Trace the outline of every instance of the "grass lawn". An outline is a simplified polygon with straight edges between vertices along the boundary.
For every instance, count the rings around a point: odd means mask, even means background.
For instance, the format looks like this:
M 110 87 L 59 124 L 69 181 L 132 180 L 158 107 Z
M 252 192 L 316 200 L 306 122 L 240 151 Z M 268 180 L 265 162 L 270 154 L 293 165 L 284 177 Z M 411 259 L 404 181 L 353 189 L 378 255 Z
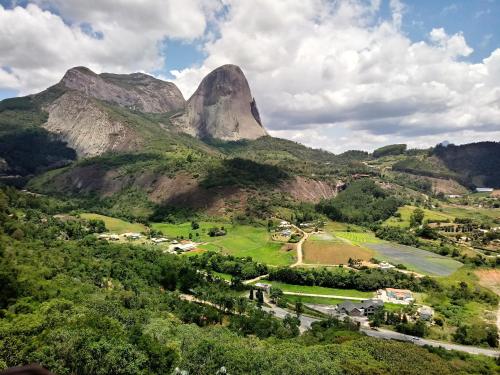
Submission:
M 439 209 L 445 214 L 455 217 L 466 218 L 470 218 L 482 222 L 487 222 L 491 223 L 493 219 L 500 217 L 500 208 L 490 208 L 468 207 L 460 207 L 449 205 L 443 205 Z
M 83 213 L 79 216 L 84 219 L 89 220 L 95 219 L 104 221 L 106 227 L 109 232 L 120 234 L 128 232 L 145 232 L 146 228 L 143 224 L 137 223 L 132 223 L 119 219 L 103 215 L 90 213 Z
M 174 224 L 162 223 L 156 223 L 152 224 L 153 229 L 161 230 L 168 238 L 184 237 L 189 238 L 190 232 L 194 241 L 205 243 L 199 246 L 200 249 L 214 251 L 218 251 L 239 257 L 252 257 L 255 261 L 271 265 L 287 265 L 294 262 L 295 251 L 290 251 L 282 250 L 283 243 L 272 241 L 266 227 L 262 227 L 246 225 L 234 225 L 221 222 L 199 222 L 200 228 L 196 230 L 191 230 L 191 223 Z M 213 237 L 207 236 L 208 228 L 224 226 L 227 232 L 226 236 Z
M 345 301 L 341 299 L 329 298 L 317 297 L 301 296 L 289 295 L 285 295 L 284 297 L 286 301 L 293 304 L 296 302 L 301 302 L 305 304 L 314 304 L 331 305 L 335 305 L 340 304 Z
M 222 279 L 227 281 L 231 281 L 232 279 L 232 275 L 224 273 L 216 272 L 212 272 L 214 276 L 216 276 Z
M 366 298 L 370 298 L 374 296 L 374 292 L 364 292 L 356 290 L 350 289 L 344 289 L 330 288 L 315 286 L 307 286 L 288 284 L 275 281 L 263 280 L 258 281 L 260 282 L 269 284 L 286 292 L 293 292 L 314 294 L 329 295 L 333 295 L 349 297 Z
M 383 223 L 386 225 L 391 226 L 408 227 L 410 224 L 410 217 L 414 210 L 419 207 L 407 205 L 402 207 L 397 210 L 401 214 L 401 218 L 392 217 L 388 219 Z M 425 209 L 421 208 L 424 212 L 424 220 L 430 220 L 428 221 L 437 220 L 442 221 L 446 220 L 453 221 L 455 217 L 449 213 L 441 212 L 434 210 Z

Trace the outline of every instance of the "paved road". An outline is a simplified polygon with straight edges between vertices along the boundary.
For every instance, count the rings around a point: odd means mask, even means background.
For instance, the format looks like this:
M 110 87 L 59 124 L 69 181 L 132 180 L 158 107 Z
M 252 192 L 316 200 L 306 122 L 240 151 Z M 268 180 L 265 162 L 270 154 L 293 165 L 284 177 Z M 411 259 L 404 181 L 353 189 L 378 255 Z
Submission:
M 498 350 L 461 345 L 433 340 L 418 338 L 413 336 L 407 335 L 384 329 L 373 330 L 369 328 L 362 327 L 360 331 L 366 334 L 366 335 L 380 339 L 387 339 L 410 342 L 420 346 L 428 345 L 435 347 L 441 347 L 448 350 L 453 350 L 465 352 L 471 354 L 480 354 L 492 357 L 500 357 L 500 351 Z M 321 319 L 311 317 L 302 315 L 299 318 L 301 323 L 300 330 L 303 332 L 311 327 L 312 323 Z M 291 313 L 281 308 L 273 306 L 274 307 L 265 307 L 264 309 L 269 312 L 274 312 L 275 317 L 282 318 Z
M 267 307 L 265 305 L 262 309 L 268 312 L 269 312 L 273 313 L 276 318 L 282 319 L 286 317 L 288 315 L 293 315 L 291 316 L 295 315 L 289 311 L 286 310 L 275 306 L 271 307 Z M 319 319 L 307 316 L 301 315 L 299 318 L 301 324 L 299 328 L 301 332 L 305 332 L 307 330 L 311 328 L 311 324 L 314 322 L 319 321 Z
M 253 279 L 243 281 L 243 284 L 251 284 L 255 282 L 268 277 L 270 275 L 266 274 L 264 275 L 262 275 L 257 277 Z
M 415 336 L 406 335 L 383 329 L 374 330 L 367 328 L 361 328 L 361 332 L 362 332 L 369 336 L 384 339 L 388 339 L 411 342 L 417 345 L 422 346 L 427 345 L 435 347 L 441 347 L 445 349 L 466 352 L 470 354 L 480 354 L 493 357 L 500 357 L 500 351 L 492 349 L 482 348 L 455 344 L 433 340 L 414 337 Z

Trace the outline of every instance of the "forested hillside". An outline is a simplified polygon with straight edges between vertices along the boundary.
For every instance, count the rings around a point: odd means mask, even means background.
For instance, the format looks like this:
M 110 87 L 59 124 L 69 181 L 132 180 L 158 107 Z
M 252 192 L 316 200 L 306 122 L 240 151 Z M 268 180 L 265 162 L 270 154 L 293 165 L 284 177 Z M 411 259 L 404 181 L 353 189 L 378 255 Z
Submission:
M 196 266 L 204 263 L 191 262 L 189 258 L 164 254 L 153 247 L 109 243 L 97 239 L 95 234 L 103 230 L 103 222 L 78 219 L 68 215 L 54 217 L 54 213 L 69 212 L 74 206 L 57 200 L 20 193 L 8 188 L 0 192 L 0 218 L 2 230 L 0 234 L 0 368 L 36 362 L 57 374 L 170 374 L 177 368 L 196 374 L 215 374 L 223 367 L 231 374 L 301 374 L 310 373 L 333 374 L 422 374 L 493 373 L 496 364 L 490 359 L 440 352 L 433 354 L 423 348 L 404 343 L 380 341 L 359 335 L 356 327 L 333 319 L 315 325 L 311 331 L 299 337 L 296 322 L 292 317 L 279 321 L 261 310 L 240 293 L 241 284 L 230 285 L 207 272 L 198 272 Z M 193 293 L 211 300 L 214 305 L 209 306 L 183 301 L 181 293 Z

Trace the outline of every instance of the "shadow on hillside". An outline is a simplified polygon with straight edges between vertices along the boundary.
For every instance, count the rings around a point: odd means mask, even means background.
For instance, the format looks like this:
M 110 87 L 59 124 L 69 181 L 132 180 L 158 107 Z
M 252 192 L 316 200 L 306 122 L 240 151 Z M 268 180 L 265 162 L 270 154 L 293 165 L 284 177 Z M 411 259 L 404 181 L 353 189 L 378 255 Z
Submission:
M 207 176 L 200 182 L 202 187 L 207 188 L 231 186 L 235 186 L 245 188 L 258 188 L 268 186 L 276 186 L 283 181 L 291 177 L 286 171 L 276 166 L 255 162 L 251 160 L 238 158 L 224 160 L 220 165 L 209 170 Z

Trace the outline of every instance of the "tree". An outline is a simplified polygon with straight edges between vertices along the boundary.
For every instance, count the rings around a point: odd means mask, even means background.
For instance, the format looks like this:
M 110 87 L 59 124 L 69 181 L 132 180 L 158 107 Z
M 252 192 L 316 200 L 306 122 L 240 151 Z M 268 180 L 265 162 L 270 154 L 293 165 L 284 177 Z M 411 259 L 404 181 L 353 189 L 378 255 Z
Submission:
M 263 305 L 264 301 L 264 296 L 262 290 L 258 289 L 257 288 L 256 294 L 257 302 L 259 307 L 261 307 Z
M 297 301 L 295 304 L 295 310 L 297 317 L 301 317 L 299 316 L 303 313 L 304 309 L 303 303 L 301 301 Z
M 410 227 L 416 227 L 422 224 L 424 217 L 424 212 L 422 209 L 418 208 L 416 208 L 412 213 L 410 217 Z
M 272 287 L 274 288 L 271 288 L 270 296 L 271 300 L 273 303 L 277 303 L 278 300 L 283 296 L 283 292 L 281 289 Z

